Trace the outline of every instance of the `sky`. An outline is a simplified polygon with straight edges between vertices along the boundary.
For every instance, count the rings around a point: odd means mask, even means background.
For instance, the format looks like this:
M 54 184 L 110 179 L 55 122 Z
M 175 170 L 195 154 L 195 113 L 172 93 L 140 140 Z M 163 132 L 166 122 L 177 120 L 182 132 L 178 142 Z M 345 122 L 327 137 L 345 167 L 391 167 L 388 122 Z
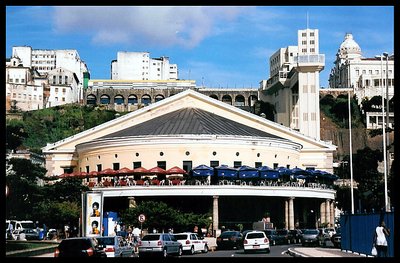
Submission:
M 324 88 L 329 86 L 328 79 L 339 48 L 346 33 L 352 33 L 355 40 L 361 48 L 363 57 L 373 57 L 384 52 L 394 54 L 394 6 L 373 6 L 6 6 L 6 58 L 11 58 L 13 46 L 30 46 L 34 49 L 75 49 L 89 68 L 91 79 L 111 79 L 111 61 L 117 59 L 117 51 L 136 52 L 150 52 L 150 58 L 169 57 L 170 63 L 178 65 L 178 79 L 191 79 L 196 81 L 196 85 L 211 88 L 258 88 L 260 81 L 269 79 L 269 57 L 280 48 L 297 45 L 297 31 L 308 28 L 319 30 L 319 45 L 320 54 L 325 54 L 325 68 L 320 74 L 320 86 Z

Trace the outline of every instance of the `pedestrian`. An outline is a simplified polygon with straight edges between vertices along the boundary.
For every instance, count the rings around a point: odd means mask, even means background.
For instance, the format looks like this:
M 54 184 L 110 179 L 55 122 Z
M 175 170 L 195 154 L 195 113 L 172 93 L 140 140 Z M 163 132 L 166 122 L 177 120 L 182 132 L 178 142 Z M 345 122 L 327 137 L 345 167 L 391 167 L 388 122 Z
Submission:
M 70 228 L 68 224 L 67 223 L 64 227 L 64 234 L 65 238 L 69 238 L 69 234 Z
M 390 233 L 390 229 L 387 228 L 385 223 L 384 220 L 381 220 L 379 226 L 376 227 L 374 235 L 374 246 L 376 247 L 377 253 L 377 257 L 387 257 L 387 250 L 388 246 L 387 237 L 389 237 Z

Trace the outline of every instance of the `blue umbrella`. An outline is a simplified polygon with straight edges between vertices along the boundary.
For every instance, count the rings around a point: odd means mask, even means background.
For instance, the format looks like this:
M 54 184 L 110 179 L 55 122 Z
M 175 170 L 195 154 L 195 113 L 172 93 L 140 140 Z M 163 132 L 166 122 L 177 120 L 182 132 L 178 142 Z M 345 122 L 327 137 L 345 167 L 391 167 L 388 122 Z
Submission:
M 192 175 L 194 176 L 203 177 L 212 176 L 214 173 L 214 168 L 204 165 L 200 165 L 192 169 Z
M 258 169 L 248 166 L 245 165 L 238 168 L 238 177 L 241 179 L 249 179 L 258 178 L 259 176 L 259 174 Z
M 232 167 L 228 167 L 227 165 L 222 165 L 214 168 L 217 172 L 217 176 L 220 177 L 227 179 L 236 179 L 237 177 L 237 169 Z
M 310 171 L 301 169 L 301 168 L 296 167 L 291 170 L 292 172 L 292 174 L 297 175 L 309 175 L 310 173 Z

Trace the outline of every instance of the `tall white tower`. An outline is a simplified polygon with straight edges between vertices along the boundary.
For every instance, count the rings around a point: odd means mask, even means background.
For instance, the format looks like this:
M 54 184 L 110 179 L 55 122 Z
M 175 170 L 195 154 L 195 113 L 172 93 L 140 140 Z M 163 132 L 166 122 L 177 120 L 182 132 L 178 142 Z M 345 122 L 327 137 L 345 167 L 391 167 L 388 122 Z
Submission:
M 298 41 L 297 46 L 289 46 L 285 48 L 281 48 L 270 57 L 270 79 L 261 81 L 259 95 L 260 99 L 269 103 L 275 107 L 276 113 L 274 116 L 274 121 L 303 133 L 318 140 L 320 139 L 320 119 L 319 96 L 320 83 L 319 78 L 319 72 L 324 69 L 325 61 L 325 56 L 319 53 L 319 37 L 317 29 L 307 29 L 303 30 L 298 30 Z
M 295 68 L 298 73 L 298 101 L 293 101 L 293 106 L 298 107 L 299 127 L 299 131 L 304 134 L 319 140 L 320 138 L 320 117 L 319 96 L 320 82 L 318 73 L 324 69 L 325 62 L 325 58 L 323 54 L 319 54 L 319 37 L 317 29 L 298 30 L 298 56 L 297 56 Z

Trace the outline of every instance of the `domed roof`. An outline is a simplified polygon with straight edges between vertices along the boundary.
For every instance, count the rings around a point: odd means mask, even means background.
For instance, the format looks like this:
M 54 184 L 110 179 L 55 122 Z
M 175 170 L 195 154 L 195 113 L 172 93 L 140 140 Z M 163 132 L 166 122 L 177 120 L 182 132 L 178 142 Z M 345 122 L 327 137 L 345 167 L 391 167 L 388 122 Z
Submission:
M 361 49 L 359 45 L 354 41 L 353 36 L 352 34 L 348 33 L 345 35 L 345 39 L 340 46 L 339 51 L 340 53 L 345 54 L 361 54 Z

